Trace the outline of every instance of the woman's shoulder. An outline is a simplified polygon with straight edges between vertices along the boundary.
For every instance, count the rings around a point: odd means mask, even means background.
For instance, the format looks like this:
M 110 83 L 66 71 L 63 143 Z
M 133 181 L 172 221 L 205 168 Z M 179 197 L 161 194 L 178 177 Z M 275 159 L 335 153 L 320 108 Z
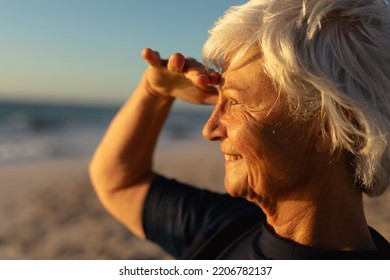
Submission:
M 153 182 L 151 186 L 144 205 L 143 220 L 144 231 L 148 239 L 157 243 L 170 253 L 177 258 L 187 258 L 188 252 L 199 249 L 204 247 L 203 244 L 209 244 L 208 252 L 211 253 L 204 259 L 211 259 L 215 256 L 243 231 L 258 223 L 264 218 L 264 214 L 259 207 L 242 198 L 234 198 L 226 194 L 222 194 L 203 189 L 184 183 L 158 175 Z

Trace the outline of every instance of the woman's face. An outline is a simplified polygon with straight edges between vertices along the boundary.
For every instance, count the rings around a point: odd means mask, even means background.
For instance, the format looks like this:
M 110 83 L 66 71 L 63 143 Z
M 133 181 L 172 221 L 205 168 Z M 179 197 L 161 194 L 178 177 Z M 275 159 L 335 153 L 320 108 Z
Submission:
M 204 138 L 214 141 L 220 141 L 221 151 L 224 155 L 226 172 L 225 177 L 225 185 L 227 192 L 233 196 L 245 197 L 249 200 L 260 203 L 265 203 L 270 199 L 277 199 L 292 192 L 301 187 L 309 180 L 315 152 L 314 141 L 315 130 L 310 123 L 290 116 L 283 93 L 279 95 L 268 76 L 263 72 L 262 59 L 257 49 L 253 49 L 237 64 L 223 72 L 221 82 L 219 86 L 219 100 L 211 116 L 203 129 Z

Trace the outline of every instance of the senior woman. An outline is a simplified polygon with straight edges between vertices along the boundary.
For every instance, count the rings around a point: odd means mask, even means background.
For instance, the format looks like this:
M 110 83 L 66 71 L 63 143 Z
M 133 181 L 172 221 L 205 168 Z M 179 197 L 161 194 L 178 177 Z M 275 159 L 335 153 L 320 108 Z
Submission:
M 377 232 L 368 226 L 364 214 L 362 195 L 379 196 L 385 192 L 390 182 L 390 152 L 388 143 L 390 127 L 390 9 L 387 1 L 371 0 L 252 0 L 243 5 L 229 9 L 212 30 L 203 50 L 205 65 L 177 53 L 164 60 L 154 50 L 146 49 L 141 53 L 149 65 L 137 89 L 115 118 L 98 148 L 90 165 L 91 179 L 101 201 L 110 212 L 138 236 L 156 242 L 177 258 L 214 259 L 374 259 L 390 258 L 390 244 Z M 212 141 L 219 141 L 226 167 L 225 184 L 228 195 L 217 194 L 168 179 L 154 172 L 152 166 L 153 153 L 159 133 L 173 103 L 176 98 L 199 104 L 217 104 L 203 131 L 204 137 Z

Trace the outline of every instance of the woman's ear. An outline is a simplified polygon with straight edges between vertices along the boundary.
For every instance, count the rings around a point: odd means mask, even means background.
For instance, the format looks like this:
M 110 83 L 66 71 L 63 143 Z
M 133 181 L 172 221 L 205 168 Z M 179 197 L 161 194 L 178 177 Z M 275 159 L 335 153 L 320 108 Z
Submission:
M 331 151 L 332 145 L 331 138 L 327 132 L 323 130 L 326 130 L 326 128 L 323 129 L 319 128 L 316 135 L 315 146 L 316 151 L 319 153 L 324 153 L 324 152 L 328 153 Z

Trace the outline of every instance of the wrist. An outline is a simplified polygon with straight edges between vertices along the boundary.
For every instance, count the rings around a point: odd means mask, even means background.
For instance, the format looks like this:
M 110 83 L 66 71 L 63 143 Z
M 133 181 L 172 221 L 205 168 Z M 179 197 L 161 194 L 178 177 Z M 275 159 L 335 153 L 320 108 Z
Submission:
M 142 81 L 137 87 L 132 96 L 127 103 L 135 105 L 139 110 L 146 110 L 151 117 L 150 113 L 153 112 L 169 111 L 173 104 L 175 99 L 168 96 L 162 96 L 149 88 L 147 84 Z
M 172 103 L 175 99 L 175 98 L 167 94 L 163 94 L 150 84 L 145 76 L 146 75 L 144 75 L 141 81 L 141 83 L 140 85 L 145 93 L 147 95 L 154 99 L 157 99 L 163 102 L 165 102 Z

